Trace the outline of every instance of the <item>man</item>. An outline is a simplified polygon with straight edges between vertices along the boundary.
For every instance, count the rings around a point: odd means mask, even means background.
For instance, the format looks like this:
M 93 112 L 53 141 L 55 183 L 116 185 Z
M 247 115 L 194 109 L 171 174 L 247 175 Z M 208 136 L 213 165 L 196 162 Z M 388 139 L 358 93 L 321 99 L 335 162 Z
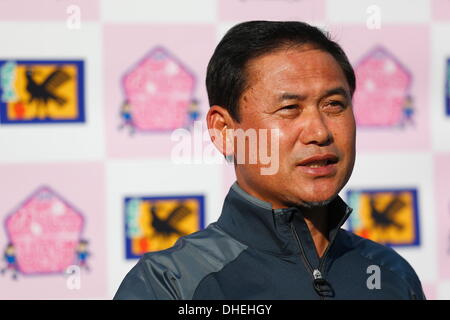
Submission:
M 219 43 L 208 65 L 206 84 L 211 107 L 207 115 L 208 128 L 213 132 L 212 140 L 223 155 L 234 158 L 237 180 L 228 193 L 219 220 L 202 231 L 180 238 L 171 249 L 145 254 L 123 281 L 116 295 L 116 299 L 400 299 L 425 299 L 419 279 L 410 265 L 393 250 L 340 229 L 352 211 L 338 195 L 350 177 L 355 161 L 355 124 L 351 101 L 355 86 L 354 72 L 345 54 L 339 46 L 318 29 L 302 22 L 281 22 L 253 21 L 240 24 L 232 28 Z M 272 154 L 278 155 L 276 173 L 260 174 L 267 164 L 262 161 L 252 163 L 235 161 L 239 156 L 234 131 L 268 130 L 277 137 L 277 148 Z M 246 145 L 243 152 L 250 157 L 252 146 Z M 258 145 L 258 155 L 263 147 Z

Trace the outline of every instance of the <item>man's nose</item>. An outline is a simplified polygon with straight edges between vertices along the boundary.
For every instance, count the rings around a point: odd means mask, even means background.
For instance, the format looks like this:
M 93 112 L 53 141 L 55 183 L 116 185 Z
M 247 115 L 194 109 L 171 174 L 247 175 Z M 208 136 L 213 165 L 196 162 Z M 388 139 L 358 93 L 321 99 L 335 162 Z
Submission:
M 329 129 L 323 114 L 315 108 L 313 110 L 304 113 L 301 126 L 300 139 L 303 144 L 308 144 L 327 145 L 331 143 L 332 139 L 332 135 Z

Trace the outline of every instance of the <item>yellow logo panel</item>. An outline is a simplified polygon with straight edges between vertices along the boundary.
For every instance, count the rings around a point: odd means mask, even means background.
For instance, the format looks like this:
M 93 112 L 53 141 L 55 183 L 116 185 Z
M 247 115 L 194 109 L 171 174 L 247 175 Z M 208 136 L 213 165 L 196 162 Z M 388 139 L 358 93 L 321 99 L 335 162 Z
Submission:
M 83 88 L 84 66 L 83 61 L 0 61 L 0 96 L 1 100 L 0 109 L 0 123 L 26 123 L 79 122 L 84 122 L 84 92 Z
M 139 258 L 143 254 L 147 252 L 163 250 L 173 246 L 179 237 L 198 231 L 204 227 L 204 196 L 176 196 L 172 197 L 125 198 L 126 255 L 127 259 Z
M 350 230 L 356 234 L 361 236 L 383 244 L 395 246 L 404 246 L 419 245 L 420 240 L 419 233 L 419 228 L 417 198 L 417 191 L 414 189 L 397 189 L 395 190 L 352 190 L 348 191 L 348 203 L 354 210 L 349 220 Z

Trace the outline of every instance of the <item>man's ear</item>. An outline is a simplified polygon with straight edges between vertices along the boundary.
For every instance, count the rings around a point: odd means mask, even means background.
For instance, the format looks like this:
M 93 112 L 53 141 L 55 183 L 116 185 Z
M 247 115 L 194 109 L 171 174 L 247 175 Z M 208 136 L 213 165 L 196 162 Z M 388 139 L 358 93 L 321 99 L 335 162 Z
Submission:
M 221 153 L 226 157 L 229 156 L 233 156 L 234 152 L 233 142 L 234 142 L 233 134 L 234 122 L 227 109 L 223 107 L 216 105 L 210 106 L 210 108 L 206 116 L 207 125 L 211 140 L 219 151 Z

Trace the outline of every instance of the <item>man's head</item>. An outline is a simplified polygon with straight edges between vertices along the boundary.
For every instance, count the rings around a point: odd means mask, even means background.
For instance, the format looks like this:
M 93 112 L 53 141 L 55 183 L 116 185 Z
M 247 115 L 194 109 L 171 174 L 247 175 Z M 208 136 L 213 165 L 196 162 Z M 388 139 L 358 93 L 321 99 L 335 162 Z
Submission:
M 229 30 L 217 47 L 208 66 L 206 83 L 211 107 L 207 117 L 208 127 L 222 133 L 225 129 L 244 130 L 277 129 L 279 133 L 279 167 L 274 175 L 261 175 L 262 164 L 236 163 L 236 173 L 239 185 L 251 194 L 272 203 L 274 208 L 295 205 L 307 205 L 322 204 L 334 198 L 348 180 L 353 168 L 355 156 L 355 124 L 351 101 L 355 86 L 354 72 L 345 54 L 339 46 L 318 29 L 302 22 L 280 22 L 254 21 L 240 24 Z M 230 150 L 224 147 L 225 136 L 220 136 L 221 143 L 214 141 L 223 154 L 236 153 L 236 149 Z

